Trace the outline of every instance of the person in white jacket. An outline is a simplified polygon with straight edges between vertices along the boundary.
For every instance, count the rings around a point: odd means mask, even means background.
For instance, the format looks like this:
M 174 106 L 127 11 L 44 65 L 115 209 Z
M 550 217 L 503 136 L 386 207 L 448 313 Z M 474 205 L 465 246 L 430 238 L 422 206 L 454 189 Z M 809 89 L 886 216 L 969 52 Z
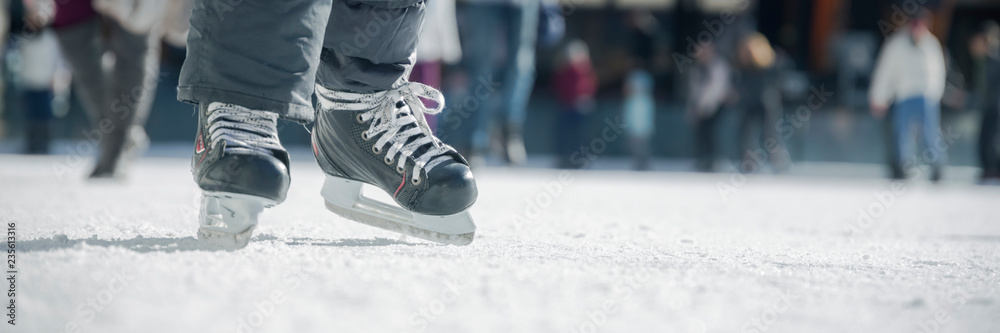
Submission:
M 871 111 L 876 118 L 885 117 L 891 102 L 893 114 L 891 118 L 895 141 L 894 146 L 896 161 L 891 165 L 892 179 L 906 179 L 906 169 L 914 167 L 920 160 L 932 166 L 931 181 L 938 181 L 941 176 L 941 168 L 946 162 L 947 147 L 941 139 L 940 128 L 940 103 L 945 87 L 945 63 L 940 42 L 929 32 L 930 12 L 924 11 L 903 28 L 893 34 L 887 39 L 879 56 L 869 94 Z M 915 153 L 914 126 L 920 132 L 926 148 L 919 154 Z

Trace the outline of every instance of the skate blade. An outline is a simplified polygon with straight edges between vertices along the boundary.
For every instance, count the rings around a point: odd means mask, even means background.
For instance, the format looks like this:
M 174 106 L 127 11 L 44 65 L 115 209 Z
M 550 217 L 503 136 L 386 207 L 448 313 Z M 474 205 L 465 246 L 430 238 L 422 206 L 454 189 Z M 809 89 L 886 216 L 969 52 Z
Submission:
M 272 200 L 260 197 L 242 194 L 204 191 L 202 201 L 202 205 L 199 218 L 200 226 L 197 234 L 200 241 L 207 246 L 228 249 L 241 249 L 247 246 L 258 221 L 258 217 L 265 207 L 273 207 L 276 203 Z
M 362 183 L 337 177 L 328 176 L 321 192 L 325 200 L 326 207 L 331 211 L 347 219 L 382 229 L 442 244 L 461 245 L 468 245 L 473 241 L 476 227 L 468 210 L 456 214 L 440 216 L 417 214 L 395 206 L 362 196 Z

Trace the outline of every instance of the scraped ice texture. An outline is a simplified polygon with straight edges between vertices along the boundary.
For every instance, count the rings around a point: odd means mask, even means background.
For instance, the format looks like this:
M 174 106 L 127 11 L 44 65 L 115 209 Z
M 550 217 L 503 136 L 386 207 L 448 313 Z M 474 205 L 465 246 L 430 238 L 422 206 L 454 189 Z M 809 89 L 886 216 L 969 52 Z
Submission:
M 2 332 L 63 332 L 71 321 L 83 332 L 351 332 L 883 332 L 1000 332 L 1000 189 L 958 184 L 913 184 L 861 233 L 848 234 L 846 225 L 858 223 L 858 210 L 879 201 L 873 193 L 889 189 L 889 182 L 866 180 L 752 177 L 725 201 L 718 188 L 730 176 L 679 173 L 573 172 L 561 192 L 548 201 L 545 186 L 559 181 L 559 171 L 486 169 L 477 173 L 481 196 L 473 211 L 479 226 L 476 241 L 469 247 L 438 246 L 344 221 L 325 210 L 318 194 L 323 177 L 311 159 L 295 160 L 288 202 L 264 212 L 255 240 L 242 252 L 200 251 L 195 237 L 198 193 L 190 177 L 187 158 L 147 158 L 138 165 L 128 184 L 85 183 L 83 167 L 58 180 L 51 166 L 65 157 L 0 157 L 0 220 L 17 222 L 19 271 L 16 328 L 4 325 Z M 100 311 L 88 312 L 88 298 L 107 302 Z M 515 214 L 531 215 L 523 223 L 515 222 Z M 280 296 L 280 304 L 268 305 L 272 295 Z M 935 313 L 942 312 L 948 320 L 936 321 Z

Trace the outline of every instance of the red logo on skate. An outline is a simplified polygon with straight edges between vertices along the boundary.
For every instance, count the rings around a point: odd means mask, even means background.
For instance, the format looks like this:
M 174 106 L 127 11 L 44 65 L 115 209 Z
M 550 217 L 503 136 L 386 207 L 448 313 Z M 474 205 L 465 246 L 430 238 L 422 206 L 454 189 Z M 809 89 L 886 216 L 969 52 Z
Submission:
M 199 154 L 205 151 L 205 146 L 202 137 L 202 136 L 199 132 L 199 135 L 196 141 L 196 145 L 195 149 L 197 154 Z

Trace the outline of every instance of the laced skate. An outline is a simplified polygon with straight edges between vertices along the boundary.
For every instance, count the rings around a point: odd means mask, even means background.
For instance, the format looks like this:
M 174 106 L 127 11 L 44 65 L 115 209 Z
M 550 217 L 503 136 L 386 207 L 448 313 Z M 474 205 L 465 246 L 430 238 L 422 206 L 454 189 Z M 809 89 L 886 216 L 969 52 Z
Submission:
M 395 89 L 366 94 L 336 91 L 317 86 L 316 90 L 319 104 L 312 136 L 314 152 L 327 177 L 321 193 L 328 209 L 346 218 L 380 228 L 439 243 L 461 245 L 471 244 L 476 228 L 468 209 L 478 196 L 477 188 L 467 161 L 451 147 L 444 144 L 432 134 L 423 114 L 438 114 L 445 104 L 439 91 L 421 84 L 409 82 Z M 391 196 L 399 207 L 366 197 L 362 193 L 362 186 L 366 183 L 378 187 Z M 438 105 L 431 109 L 426 108 L 420 97 L 434 101 Z
M 224 248 L 242 248 L 247 245 L 263 209 L 284 201 L 289 184 L 289 158 L 279 141 L 276 128 L 277 114 L 249 109 L 240 106 L 217 103 L 199 106 L 199 126 L 192 163 L 192 169 L 195 181 L 203 191 L 199 222 L 198 239 Z

